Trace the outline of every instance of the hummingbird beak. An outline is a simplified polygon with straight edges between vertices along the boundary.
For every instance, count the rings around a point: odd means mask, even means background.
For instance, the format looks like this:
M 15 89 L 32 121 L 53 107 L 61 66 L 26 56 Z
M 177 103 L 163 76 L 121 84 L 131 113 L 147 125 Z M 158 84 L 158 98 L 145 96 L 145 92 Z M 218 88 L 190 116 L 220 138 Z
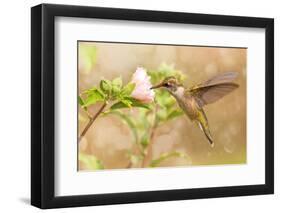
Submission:
M 159 83 L 161 84 L 158 84 L 154 86 L 153 86 L 149 89 L 155 89 L 159 88 L 163 86 L 163 83 Z

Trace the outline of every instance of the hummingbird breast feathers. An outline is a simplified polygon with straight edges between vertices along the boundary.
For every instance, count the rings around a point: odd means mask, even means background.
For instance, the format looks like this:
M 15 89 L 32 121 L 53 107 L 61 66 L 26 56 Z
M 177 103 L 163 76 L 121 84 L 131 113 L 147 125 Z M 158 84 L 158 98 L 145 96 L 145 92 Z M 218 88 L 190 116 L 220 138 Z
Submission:
M 175 98 L 176 99 L 179 106 L 191 120 L 197 119 L 198 115 L 199 106 L 196 100 L 185 88 L 181 86 L 182 87 L 178 87 L 177 90 L 173 91 L 170 91 L 170 92 Z
M 188 117 L 192 120 L 196 119 L 198 118 L 200 109 L 197 102 L 195 98 L 191 96 L 186 96 L 186 94 L 179 105 L 183 110 Z

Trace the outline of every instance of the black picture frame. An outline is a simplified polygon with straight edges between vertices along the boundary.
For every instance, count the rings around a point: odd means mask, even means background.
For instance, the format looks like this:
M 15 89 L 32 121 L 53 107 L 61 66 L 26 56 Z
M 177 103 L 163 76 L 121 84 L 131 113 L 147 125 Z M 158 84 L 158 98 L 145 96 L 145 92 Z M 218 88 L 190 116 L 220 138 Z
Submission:
M 97 205 L 129 203 L 162 201 L 203 198 L 210 198 L 266 194 L 270 194 L 274 193 L 274 20 L 270 18 L 264 18 L 233 16 L 200 14 L 172 12 L 107 8 L 97 7 L 74 6 L 46 4 L 42 4 L 31 8 L 31 204 L 44 209 L 48 208 L 71 207 Z M 247 27 L 254 28 L 261 28 L 265 29 L 266 35 L 265 62 L 266 108 L 265 112 L 266 116 L 265 155 L 265 184 L 257 185 L 235 186 L 231 186 L 208 188 L 185 189 L 121 193 L 65 196 L 56 197 L 54 194 L 55 184 L 54 156 L 55 114 L 55 87 L 54 62 L 55 58 L 54 35 L 54 24 L 55 18 L 60 16 L 68 17 L 92 18 L 154 22 L 209 25 Z

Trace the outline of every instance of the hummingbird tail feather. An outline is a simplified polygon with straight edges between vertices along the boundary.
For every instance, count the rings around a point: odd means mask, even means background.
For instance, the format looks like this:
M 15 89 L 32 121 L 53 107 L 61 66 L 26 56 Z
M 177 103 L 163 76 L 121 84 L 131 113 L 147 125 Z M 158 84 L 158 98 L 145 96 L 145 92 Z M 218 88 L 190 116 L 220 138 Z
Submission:
M 207 128 L 199 121 L 198 123 L 200 128 L 204 133 L 208 140 L 212 148 L 213 146 L 214 148 L 214 142 L 208 127 Z

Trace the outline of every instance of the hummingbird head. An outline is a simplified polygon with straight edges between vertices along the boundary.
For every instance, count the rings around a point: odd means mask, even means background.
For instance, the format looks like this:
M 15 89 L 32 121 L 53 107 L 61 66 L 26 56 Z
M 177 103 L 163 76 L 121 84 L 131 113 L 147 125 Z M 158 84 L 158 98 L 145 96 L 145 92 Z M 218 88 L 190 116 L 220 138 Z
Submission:
M 160 83 L 159 84 L 152 87 L 150 88 L 152 89 L 161 88 L 161 87 L 166 89 L 171 92 L 175 92 L 179 86 L 182 86 L 177 80 L 174 76 L 169 76 L 171 77 L 167 77 Z

